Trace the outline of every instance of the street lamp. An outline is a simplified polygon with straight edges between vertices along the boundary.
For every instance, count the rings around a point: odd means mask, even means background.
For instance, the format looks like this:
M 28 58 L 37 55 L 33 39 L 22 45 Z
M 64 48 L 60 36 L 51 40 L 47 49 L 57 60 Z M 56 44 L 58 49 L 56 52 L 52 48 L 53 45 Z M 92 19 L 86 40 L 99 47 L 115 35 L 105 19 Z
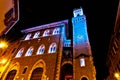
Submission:
M 5 64 L 7 61 L 7 59 L 2 59 L 0 63 L 3 64 Z
M 0 78 L 2 76 L 4 71 L 5 71 L 9 64 L 9 62 L 7 58 L 6 59 L 4 55 L 3 57 L 3 52 L 7 50 L 6 49 L 8 46 L 8 41 L 7 40 L 2 38 L 1 40 L 0 38 Z
M 0 48 L 4 48 L 3 49 L 8 47 L 8 43 L 7 42 L 3 40 L 3 42 L 1 39 L 0 44 Z
M 116 73 L 114 73 L 115 78 L 118 80 L 120 80 L 120 75 L 117 71 Z

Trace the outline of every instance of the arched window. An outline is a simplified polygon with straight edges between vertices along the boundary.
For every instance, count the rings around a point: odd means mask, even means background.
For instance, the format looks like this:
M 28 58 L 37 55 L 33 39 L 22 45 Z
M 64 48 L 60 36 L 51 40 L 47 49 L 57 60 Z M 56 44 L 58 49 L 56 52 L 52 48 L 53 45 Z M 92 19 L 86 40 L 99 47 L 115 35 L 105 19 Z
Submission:
M 16 56 L 14 57 L 18 58 L 16 57 L 21 57 L 24 50 L 24 48 L 21 48 L 18 52 Z
M 33 37 L 34 38 L 39 38 L 40 34 L 40 32 L 36 32 Z
M 31 36 L 31 33 L 27 35 L 25 39 L 25 40 L 29 40 Z
M 53 35 L 60 34 L 60 28 L 55 28 L 53 31 Z
M 7 80 L 14 80 L 14 78 L 16 74 L 17 70 L 13 70 L 8 73 L 6 78 L 4 79 Z
M 43 54 L 45 49 L 45 46 L 42 44 L 38 49 L 37 54 Z
M 31 75 L 31 76 L 30 80 L 42 80 L 43 68 L 39 67 L 35 69 L 34 69 Z
M 49 53 L 55 53 L 56 51 L 56 43 L 52 43 L 49 48 Z
M 45 30 L 43 34 L 43 36 L 49 36 L 49 34 L 50 30 Z
M 31 56 L 33 52 L 33 47 L 31 47 L 26 51 L 28 52 L 24 55 L 27 56 Z

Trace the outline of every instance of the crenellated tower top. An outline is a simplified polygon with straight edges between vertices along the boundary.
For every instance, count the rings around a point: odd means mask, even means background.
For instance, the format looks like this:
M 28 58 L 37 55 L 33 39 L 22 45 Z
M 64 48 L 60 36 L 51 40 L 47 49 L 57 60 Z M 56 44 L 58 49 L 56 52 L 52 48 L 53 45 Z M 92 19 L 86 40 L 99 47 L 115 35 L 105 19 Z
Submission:
M 73 12 L 73 16 L 75 17 L 80 16 L 84 14 L 83 11 L 84 10 L 80 7 L 79 9 L 74 9 Z

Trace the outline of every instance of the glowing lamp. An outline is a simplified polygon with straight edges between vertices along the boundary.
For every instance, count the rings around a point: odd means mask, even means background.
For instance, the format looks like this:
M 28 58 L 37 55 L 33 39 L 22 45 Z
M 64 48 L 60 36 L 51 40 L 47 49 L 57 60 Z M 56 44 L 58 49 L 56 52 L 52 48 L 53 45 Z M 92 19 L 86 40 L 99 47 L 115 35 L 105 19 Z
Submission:
M 3 64 L 4 64 L 8 61 L 6 59 L 2 59 L 0 63 Z
M 3 41 L 1 41 L 0 44 L 0 48 L 7 48 L 8 46 L 7 42 Z
M 120 74 L 116 72 L 114 75 L 118 80 L 120 76 Z

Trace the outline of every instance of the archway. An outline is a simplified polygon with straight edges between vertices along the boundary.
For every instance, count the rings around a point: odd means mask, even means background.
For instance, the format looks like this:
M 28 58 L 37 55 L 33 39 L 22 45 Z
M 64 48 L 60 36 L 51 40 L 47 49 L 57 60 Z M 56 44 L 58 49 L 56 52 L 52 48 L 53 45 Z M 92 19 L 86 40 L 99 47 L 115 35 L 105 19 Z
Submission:
M 64 64 L 61 69 L 61 71 L 60 80 L 73 80 L 73 66 L 72 65 L 67 63 L 68 64 Z
M 30 80 L 41 80 L 42 79 L 43 69 L 44 68 L 39 67 L 35 69 L 34 69 L 31 76 Z
M 85 77 L 81 77 L 83 78 L 80 80 L 89 80 Z
M 14 80 L 14 78 L 16 74 L 17 70 L 13 70 L 8 73 L 6 78 L 4 79 L 7 80 Z

